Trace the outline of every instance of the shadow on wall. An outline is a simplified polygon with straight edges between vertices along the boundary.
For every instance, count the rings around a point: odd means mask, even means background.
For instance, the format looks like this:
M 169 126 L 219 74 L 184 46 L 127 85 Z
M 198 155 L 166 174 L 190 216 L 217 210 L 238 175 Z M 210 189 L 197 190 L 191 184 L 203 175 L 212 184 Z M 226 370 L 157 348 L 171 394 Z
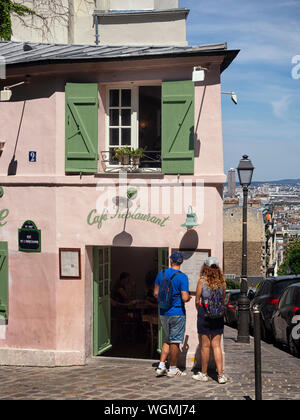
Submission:
M 113 238 L 112 245 L 117 246 L 121 246 L 126 247 L 131 246 L 131 245 L 133 241 L 132 235 L 127 232 L 124 229 L 122 232 L 118 234 Z
M 7 176 L 16 175 L 17 171 L 18 162 L 17 161 L 15 158 L 17 147 L 21 130 L 24 114 L 25 109 L 26 105 L 26 100 L 24 100 L 24 101 L 20 118 L 19 124 L 16 141 L 12 158 L 9 164 L 8 169 Z
M 18 162 L 16 159 L 16 155 L 18 143 L 21 136 L 22 127 L 26 106 L 28 101 L 33 100 L 44 98 L 50 98 L 56 91 L 56 83 L 55 79 L 49 80 L 37 79 L 32 82 L 16 87 L 12 89 L 12 98 L 10 102 L 13 103 L 23 102 L 22 110 L 20 117 L 15 117 L 20 119 L 15 122 L 18 124 L 18 128 L 13 155 L 9 164 L 7 172 L 7 176 L 13 176 L 17 174 Z M 20 79 L 9 82 L 9 84 L 17 83 L 21 81 Z M 5 85 L 8 85 L 8 80 L 6 81 Z
M 198 233 L 193 229 L 191 229 L 186 232 L 182 238 L 179 246 L 179 250 L 183 251 L 187 249 L 192 250 L 196 250 L 198 247 L 199 240 Z
M 186 335 L 184 341 L 184 342 L 180 351 L 178 359 L 178 366 L 185 369 L 186 367 L 186 360 L 189 348 L 189 344 L 188 343 L 189 339 L 189 335 Z
M 115 236 L 113 239 L 112 244 L 115 246 L 131 246 L 131 245 L 133 241 L 132 235 L 127 232 L 126 231 L 126 225 L 129 212 L 129 208 L 132 207 L 132 201 L 126 197 L 115 197 L 113 200 L 118 209 L 127 208 L 127 212 L 125 217 L 124 220 L 124 224 L 123 231 Z
M 189 335 L 186 335 L 178 358 L 178 366 L 183 369 L 186 369 L 187 356 L 189 348 L 189 344 L 188 343 L 189 339 Z M 191 369 L 192 371 L 197 372 L 201 371 L 201 342 L 199 342 L 199 343 L 196 350 L 194 358 L 194 364 L 192 368 Z M 212 349 L 211 350 L 210 357 L 208 367 L 209 370 L 216 370 L 216 366 L 213 354 Z
M 197 136 L 198 131 L 199 127 L 200 119 L 202 112 L 204 101 L 205 96 L 206 92 L 206 86 L 205 84 L 203 91 L 199 112 L 195 129 L 194 130 L 195 134 L 194 143 L 195 157 L 199 157 L 200 155 L 201 141 Z

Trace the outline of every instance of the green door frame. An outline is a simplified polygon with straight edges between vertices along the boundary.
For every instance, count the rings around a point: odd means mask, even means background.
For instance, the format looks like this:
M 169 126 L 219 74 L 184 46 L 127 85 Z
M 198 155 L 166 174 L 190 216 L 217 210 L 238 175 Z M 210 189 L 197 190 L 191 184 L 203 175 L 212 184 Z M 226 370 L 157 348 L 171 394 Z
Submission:
M 98 246 L 93 248 L 93 356 L 101 355 L 112 347 L 111 342 L 111 311 L 110 292 L 111 270 L 111 247 Z

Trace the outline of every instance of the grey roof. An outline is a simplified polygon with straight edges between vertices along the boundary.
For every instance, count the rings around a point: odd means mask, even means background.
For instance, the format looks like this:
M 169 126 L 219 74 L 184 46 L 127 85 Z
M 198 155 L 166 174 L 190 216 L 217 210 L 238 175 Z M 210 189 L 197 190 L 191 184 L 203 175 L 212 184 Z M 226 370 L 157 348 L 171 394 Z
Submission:
M 139 10 L 95 10 L 93 14 L 95 15 L 93 16 L 105 17 L 109 17 L 119 15 L 133 15 L 137 16 L 142 15 L 150 15 L 157 14 L 155 15 L 170 14 L 185 14 L 186 16 L 189 14 L 190 10 L 186 8 L 175 8 L 171 9 L 153 9 L 147 10 L 143 9 Z
M 222 71 L 228 66 L 238 53 L 238 50 L 227 50 L 227 44 L 225 43 L 197 46 L 114 46 L 92 45 L 57 44 L 8 41 L 0 41 L 0 56 L 4 57 L 7 66 L 29 63 L 43 63 L 63 61 L 81 61 L 104 60 L 116 59 L 147 58 L 170 56 L 209 55 L 225 55 Z

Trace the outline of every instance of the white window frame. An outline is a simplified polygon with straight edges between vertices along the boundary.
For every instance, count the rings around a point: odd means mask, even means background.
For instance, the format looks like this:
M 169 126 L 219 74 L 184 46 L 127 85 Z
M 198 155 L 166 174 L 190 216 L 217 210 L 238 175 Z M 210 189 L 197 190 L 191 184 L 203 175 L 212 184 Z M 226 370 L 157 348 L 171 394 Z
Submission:
M 131 90 L 131 107 L 132 111 L 131 118 L 131 145 L 128 147 L 134 148 L 138 148 L 139 138 L 139 88 L 143 86 L 161 86 L 163 81 L 159 80 L 161 81 L 134 82 L 122 84 L 118 83 L 114 84 L 115 83 L 108 84 L 106 85 L 105 120 L 105 151 L 109 151 L 112 146 L 110 147 L 109 141 L 110 139 L 110 124 L 109 126 L 110 118 L 109 111 L 111 107 L 109 106 L 110 96 L 110 90 L 119 89 L 126 89 Z M 112 165 L 108 163 L 106 165 L 106 169 L 111 170 L 118 170 L 125 165 L 118 164 Z M 143 172 L 151 171 L 160 172 L 162 168 L 144 168 Z
M 111 85 L 106 87 L 106 101 L 105 130 L 106 134 L 105 145 L 105 150 L 108 151 L 113 147 L 122 147 L 120 146 L 110 146 L 109 139 L 110 141 L 110 117 L 109 112 L 112 107 L 110 107 L 110 90 L 131 90 L 131 144 L 127 147 L 137 148 L 138 140 L 138 87 L 130 85 Z M 118 167 L 118 165 L 107 165 L 112 168 Z M 120 124 L 119 126 L 115 126 L 115 128 L 121 127 Z

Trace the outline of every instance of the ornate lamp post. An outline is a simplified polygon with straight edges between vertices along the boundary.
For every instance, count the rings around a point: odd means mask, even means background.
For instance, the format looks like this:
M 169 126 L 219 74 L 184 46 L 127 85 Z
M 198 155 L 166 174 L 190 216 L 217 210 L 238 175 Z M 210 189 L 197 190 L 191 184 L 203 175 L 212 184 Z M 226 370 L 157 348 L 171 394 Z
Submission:
M 238 332 L 237 341 L 241 343 L 249 343 L 249 316 L 250 302 L 247 294 L 248 290 L 247 275 L 247 206 L 248 188 L 251 183 L 254 167 L 246 154 L 240 161 L 237 169 L 240 183 L 243 188 L 243 213 L 242 236 L 242 266 L 240 290 L 241 291 L 238 303 Z

